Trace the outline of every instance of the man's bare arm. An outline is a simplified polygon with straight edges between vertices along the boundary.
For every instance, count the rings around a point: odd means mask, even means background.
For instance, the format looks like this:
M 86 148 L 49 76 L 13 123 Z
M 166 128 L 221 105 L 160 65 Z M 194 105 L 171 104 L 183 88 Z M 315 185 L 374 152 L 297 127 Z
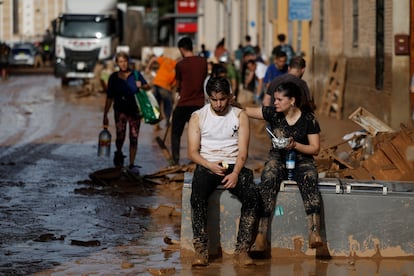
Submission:
M 220 175 L 224 175 L 225 171 L 226 171 L 223 167 L 219 165 L 219 162 L 210 162 L 204 158 L 200 155 L 201 135 L 199 124 L 199 119 L 197 114 L 193 114 L 190 119 L 189 123 L 188 132 L 188 156 L 190 160 L 197 164 L 209 169 L 214 173 Z

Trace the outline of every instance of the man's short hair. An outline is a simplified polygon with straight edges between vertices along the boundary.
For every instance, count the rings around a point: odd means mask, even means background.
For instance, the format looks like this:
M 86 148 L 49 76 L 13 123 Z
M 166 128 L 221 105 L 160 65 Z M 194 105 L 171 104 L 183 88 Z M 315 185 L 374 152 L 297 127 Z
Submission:
M 286 35 L 284 34 L 279 34 L 277 37 L 278 41 L 283 42 L 286 40 Z
M 286 57 L 287 57 L 287 56 L 286 52 L 281 50 L 277 50 L 275 53 L 275 58 Z
M 212 96 L 212 92 L 219 92 L 225 95 L 230 95 L 231 93 L 230 83 L 227 78 L 221 77 L 213 77 L 209 79 L 206 86 L 206 91 L 208 96 Z
M 298 56 L 291 58 L 289 65 L 290 68 L 303 69 L 306 67 L 306 62 L 302 57 Z
M 187 36 L 186 36 L 182 38 L 178 41 L 178 48 L 182 48 L 186 50 L 191 51 L 193 50 L 193 44 L 191 38 Z

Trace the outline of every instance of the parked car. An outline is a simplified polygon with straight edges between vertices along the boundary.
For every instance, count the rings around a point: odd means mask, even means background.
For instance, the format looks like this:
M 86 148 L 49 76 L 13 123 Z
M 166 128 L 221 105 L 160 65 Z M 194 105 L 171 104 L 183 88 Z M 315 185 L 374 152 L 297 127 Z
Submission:
M 39 51 L 36 46 L 31 43 L 18 43 L 13 45 L 9 58 L 9 64 L 12 66 L 22 65 L 25 66 L 31 66 L 36 67 L 40 66 L 41 60 L 42 60 L 41 55 Z

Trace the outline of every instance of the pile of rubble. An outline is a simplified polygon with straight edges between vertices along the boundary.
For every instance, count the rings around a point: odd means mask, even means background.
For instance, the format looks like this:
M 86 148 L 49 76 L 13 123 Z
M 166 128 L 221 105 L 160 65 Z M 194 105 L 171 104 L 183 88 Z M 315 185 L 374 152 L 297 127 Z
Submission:
M 400 126 L 400 130 L 393 130 L 363 108 L 359 108 L 354 113 L 349 116 L 349 118 L 364 128 L 365 132 L 357 132 L 341 143 L 322 149 L 317 159 L 317 162 L 320 174 L 324 177 L 345 178 L 364 180 L 382 180 L 405 181 L 414 181 L 414 129 L 403 125 Z M 350 151 L 344 151 L 339 148 L 346 143 L 352 145 Z

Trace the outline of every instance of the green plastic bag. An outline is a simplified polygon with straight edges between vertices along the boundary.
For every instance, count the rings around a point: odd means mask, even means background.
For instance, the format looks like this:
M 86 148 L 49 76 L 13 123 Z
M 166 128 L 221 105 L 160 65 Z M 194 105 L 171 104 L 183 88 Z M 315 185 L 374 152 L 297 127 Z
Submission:
M 159 122 L 160 120 L 160 110 L 158 102 L 155 97 L 153 93 L 150 91 L 139 90 L 137 94 L 136 92 L 135 97 L 134 97 L 138 107 L 140 115 L 144 118 L 144 122 L 150 124 L 155 124 Z M 134 70 L 134 75 L 136 80 L 138 80 L 138 72 Z
M 160 120 L 160 112 L 158 103 L 156 99 L 151 91 L 144 91 L 142 90 L 135 94 L 135 99 L 141 115 L 144 119 L 144 122 L 150 124 L 155 124 L 159 122 Z

